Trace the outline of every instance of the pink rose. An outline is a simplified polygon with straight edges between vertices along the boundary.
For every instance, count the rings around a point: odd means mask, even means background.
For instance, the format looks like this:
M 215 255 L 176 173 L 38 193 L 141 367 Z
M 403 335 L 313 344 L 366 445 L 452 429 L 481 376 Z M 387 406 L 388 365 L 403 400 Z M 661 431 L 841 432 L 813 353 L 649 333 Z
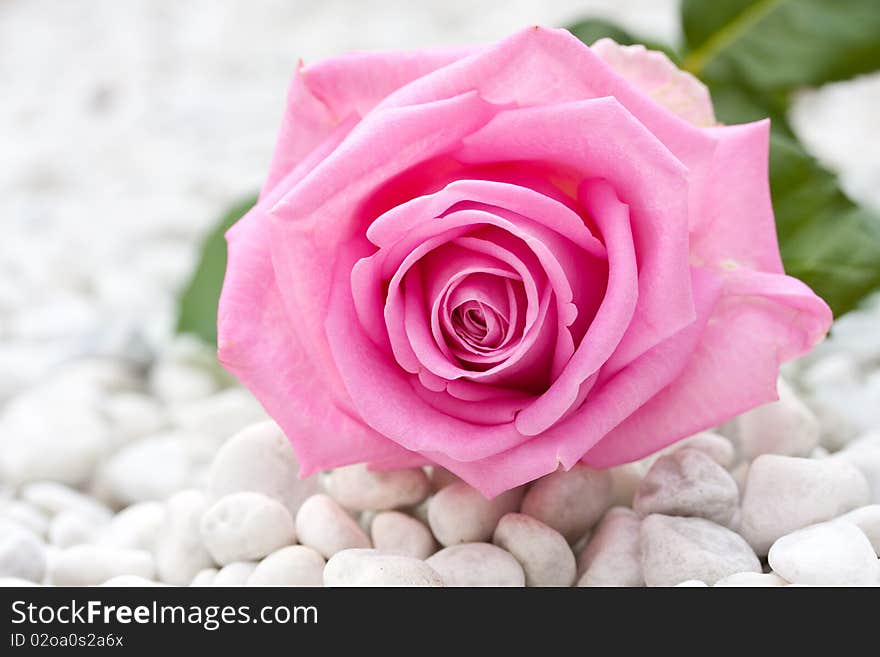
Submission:
M 628 462 L 775 398 L 779 363 L 808 351 L 826 333 L 832 313 L 806 285 L 782 272 L 768 185 L 768 122 L 716 126 L 706 88 L 657 53 L 602 40 L 590 49 L 566 32 L 533 27 L 493 45 L 453 50 L 356 53 L 300 68 L 294 77 L 274 159 L 259 204 L 228 232 L 229 262 L 219 313 L 219 358 L 257 397 L 290 437 L 305 473 L 360 461 L 386 470 L 430 462 L 444 466 L 489 496 L 582 461 L 598 468 Z

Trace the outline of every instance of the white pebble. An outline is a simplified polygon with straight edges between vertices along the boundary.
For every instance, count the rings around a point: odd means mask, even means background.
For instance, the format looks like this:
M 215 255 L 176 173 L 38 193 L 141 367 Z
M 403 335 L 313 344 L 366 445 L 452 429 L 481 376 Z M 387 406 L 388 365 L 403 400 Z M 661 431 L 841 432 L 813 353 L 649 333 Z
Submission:
M 667 515 L 703 517 L 719 524 L 729 525 L 738 506 L 739 492 L 736 483 L 727 471 L 702 451 L 690 448 L 684 448 L 659 458 L 644 477 L 636 493 L 633 507 L 642 517 L 655 513 Z
M 521 511 L 558 531 L 572 544 L 597 522 L 611 503 L 613 491 L 612 477 L 607 470 L 597 470 L 579 463 L 567 471 L 561 469 L 536 481 L 525 495 L 522 502 Z
M 742 572 L 732 574 L 717 581 L 713 586 L 720 587 L 779 587 L 786 586 L 788 582 L 775 573 L 766 573 Z
M 204 587 L 212 585 L 219 571 L 219 569 L 211 567 L 212 568 L 205 568 L 201 570 L 194 576 L 188 586 L 200 587 Z
M 409 515 L 396 511 L 385 511 L 375 515 L 370 526 L 372 542 L 376 550 L 383 553 L 425 559 L 436 551 L 436 544 L 433 536 L 425 524 Z
M 37 583 L 41 582 L 45 573 L 47 560 L 44 547 L 41 541 L 30 532 L 24 529 L 6 528 L 0 534 L 0 577 L 21 579 Z
M 801 529 L 781 537 L 771 546 L 768 556 L 769 564 L 780 576 L 793 583 L 820 586 L 866 586 L 880 583 L 880 562 L 870 542 L 861 530 L 853 524 L 841 522 L 826 522 Z
M 443 586 L 443 582 L 439 574 L 423 561 L 409 557 L 382 554 L 370 549 L 348 549 L 336 553 L 328 561 L 324 569 L 323 576 L 324 585 L 330 587 L 366 587 L 379 586 L 402 587 L 424 586 L 435 587 Z
M 499 520 L 505 514 L 519 509 L 523 493 L 522 489 L 513 489 L 505 492 L 488 501 L 480 492 L 463 482 L 447 485 L 431 498 L 428 505 L 428 519 L 431 530 L 441 545 L 448 546 L 460 543 L 484 542 L 490 539 Z
M 169 412 L 171 422 L 180 429 L 189 432 L 224 439 L 255 423 L 266 421 L 266 413 L 249 391 L 240 387 L 233 387 L 200 399 L 172 405 Z
M 165 521 L 166 511 L 164 504 L 156 501 L 148 501 L 132 505 L 117 513 L 101 531 L 97 538 L 96 542 L 112 546 L 147 550 L 153 552 Z
M 706 583 L 700 580 L 690 579 L 679 583 L 674 585 L 676 587 L 695 587 L 700 588 L 709 587 Z
M 847 461 L 860 470 L 866 479 L 871 491 L 871 503 L 880 503 L 880 433 L 860 437 L 852 442 L 844 449 L 834 454 L 832 458 Z
M 282 548 L 265 557 L 255 568 L 247 581 L 248 586 L 304 586 L 319 587 L 323 585 L 323 571 L 325 564 L 324 558 L 314 549 L 301 545 L 294 545 Z
M 166 402 L 185 402 L 203 398 L 213 394 L 218 388 L 218 383 L 215 377 L 203 368 L 187 363 L 166 359 L 158 362 L 152 369 L 150 373 L 150 387 L 154 395 Z
M 200 531 L 201 518 L 209 503 L 207 497 L 199 490 L 186 490 L 172 496 L 167 502 L 165 519 L 156 546 L 156 565 L 160 580 L 168 584 L 179 585 L 188 585 L 199 571 L 214 565 L 212 557 L 202 543 Z
M 369 510 L 379 511 L 414 506 L 426 499 L 431 489 L 430 482 L 425 472 L 420 468 L 416 468 L 386 471 L 372 471 L 362 464 L 334 469 L 328 476 L 324 484 L 328 493 L 345 508 L 356 511 Z
M 298 508 L 306 498 L 318 491 L 318 479 L 313 476 L 306 479 L 298 479 L 299 465 L 290 443 L 277 425 L 271 421 L 265 421 L 248 427 L 227 440 L 219 450 L 210 467 L 208 487 L 210 494 L 216 498 L 238 491 L 251 491 L 258 492 L 281 501 L 295 518 Z
M 16 500 L 0 500 L 0 519 L 16 524 L 27 529 L 36 535 L 44 538 L 47 534 L 50 522 L 46 514 L 29 504 Z
M 522 567 L 512 554 L 490 543 L 465 543 L 444 548 L 427 559 L 426 563 L 438 573 L 446 586 L 453 587 L 525 587 L 525 574 Z
M 44 481 L 30 484 L 23 487 L 20 494 L 22 499 L 50 515 L 71 511 L 83 516 L 91 517 L 102 522 L 110 519 L 112 512 L 107 506 L 88 496 L 68 486 L 56 482 Z
M 847 522 L 856 526 L 864 533 L 871 543 L 879 558 L 880 556 L 880 504 L 874 504 L 856 509 L 840 516 L 835 519 L 836 521 Z
M 82 514 L 75 511 L 65 511 L 52 518 L 48 535 L 49 541 L 54 545 L 62 548 L 83 543 L 94 542 L 103 523 L 97 522 L 94 517 Z
M 153 587 L 164 586 L 162 583 L 149 579 L 135 575 L 119 575 L 109 579 L 100 585 L 104 587 Z
M 699 450 L 714 460 L 717 464 L 726 469 L 730 469 L 734 465 L 736 458 L 735 448 L 729 439 L 715 432 L 705 431 L 694 435 L 675 444 L 677 449 L 688 448 Z
M 151 554 L 142 550 L 123 549 L 97 545 L 83 544 L 64 549 L 53 558 L 49 575 L 51 583 L 61 586 L 87 586 L 100 584 L 118 575 L 135 575 L 148 579 L 153 579 L 155 575 L 155 564 Z
M 779 400 L 753 409 L 739 416 L 736 420 L 738 444 L 745 460 L 753 460 L 763 454 L 779 454 L 789 456 L 807 456 L 818 445 L 820 429 L 819 422 L 813 413 L 781 378 L 778 386 Z
M 0 478 L 10 484 L 19 485 L 37 481 L 53 481 L 75 486 L 84 484 L 90 479 L 99 460 L 105 456 L 111 446 L 107 424 L 102 418 L 94 403 L 73 399 L 66 400 L 35 393 L 26 397 L 9 401 L 0 420 Z
M 576 574 L 576 561 L 566 539 L 557 531 L 533 517 L 520 513 L 508 513 L 499 521 L 493 537 L 493 542 L 513 555 L 523 568 L 527 587 L 549 586 L 567 587 L 573 584 Z
M 215 575 L 210 585 L 215 587 L 228 586 L 243 586 L 247 584 L 249 578 L 255 570 L 257 564 L 253 562 L 243 561 L 229 563 L 222 567 Z
M 124 442 L 138 439 L 158 433 L 166 427 L 167 421 L 163 407 L 153 398 L 142 393 L 125 391 L 118 393 L 107 398 L 103 407 L 103 411 L 113 425 L 114 433 L 118 435 L 118 439 Z
M 864 476 L 851 464 L 835 459 L 816 460 L 774 455 L 761 455 L 750 466 L 742 501 L 741 532 L 759 555 L 764 555 L 775 540 L 797 529 L 833 518 L 853 509 L 868 504 L 869 492 Z
M 238 561 L 257 560 L 286 545 L 294 543 L 296 539 L 293 519 L 283 504 L 277 500 L 255 492 L 244 491 L 224 496 L 210 507 L 202 517 L 200 528 L 204 544 L 216 562 L 223 565 Z
M 324 494 L 317 494 L 310 497 L 302 504 L 296 517 L 295 527 L 300 543 L 313 548 L 327 559 L 340 551 L 353 548 L 371 548 L 370 539 L 351 516 L 331 498 Z
M 12 577 L 0 577 L 0 588 L 13 587 L 28 587 L 41 586 L 41 584 L 28 580 Z
M 741 572 L 761 572 L 760 561 L 743 538 L 726 528 L 703 518 L 677 517 L 654 514 L 644 519 L 641 526 L 641 542 L 642 568 L 645 581 L 648 586 L 672 586 L 688 579 L 698 579 L 710 585 L 727 576 Z
M 194 437 L 177 432 L 148 437 L 129 444 L 119 450 L 106 462 L 100 466 L 97 476 L 96 487 L 100 495 L 116 505 L 124 506 L 151 500 L 162 500 L 192 484 L 194 465 L 186 442 Z
M 581 574 L 576 586 L 583 587 L 636 587 L 645 585 L 641 567 L 640 540 L 640 528 L 641 520 L 637 514 L 627 507 L 614 507 L 605 514 L 578 559 L 578 572 Z

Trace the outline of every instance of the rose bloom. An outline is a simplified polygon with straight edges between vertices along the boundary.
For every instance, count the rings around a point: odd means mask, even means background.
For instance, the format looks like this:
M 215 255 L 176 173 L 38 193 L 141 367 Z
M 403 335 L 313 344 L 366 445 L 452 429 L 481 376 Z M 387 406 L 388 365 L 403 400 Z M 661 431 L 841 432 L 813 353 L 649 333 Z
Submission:
M 767 172 L 769 122 L 717 126 L 706 88 L 659 53 L 603 40 L 589 48 L 565 31 L 532 27 L 492 45 L 455 49 L 355 53 L 300 67 L 294 78 L 271 168 L 258 204 L 228 232 L 229 260 L 219 311 L 219 360 L 253 392 L 290 438 L 305 474 L 360 461 L 380 470 L 430 463 L 444 466 L 489 497 L 580 461 L 599 468 L 631 461 L 775 398 L 779 364 L 806 352 L 826 333 L 831 311 L 805 284 L 784 274 L 777 243 Z

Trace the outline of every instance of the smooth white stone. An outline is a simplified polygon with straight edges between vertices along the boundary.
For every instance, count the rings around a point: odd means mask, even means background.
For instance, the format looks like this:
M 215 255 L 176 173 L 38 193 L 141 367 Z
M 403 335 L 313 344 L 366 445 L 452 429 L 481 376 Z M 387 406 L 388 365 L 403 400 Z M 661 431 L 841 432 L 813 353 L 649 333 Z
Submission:
M 372 520 L 370 528 L 372 542 L 374 547 L 378 552 L 411 557 L 424 560 L 436 551 L 436 543 L 432 534 L 425 524 L 409 515 L 396 511 L 385 511 L 375 515 Z
M 867 505 L 869 500 L 869 489 L 864 477 L 858 469 L 844 461 L 832 458 L 817 460 L 766 454 L 757 458 L 750 466 L 741 506 L 742 515 L 740 531 L 760 556 L 764 555 L 775 540 L 800 528 L 834 518 L 853 509 Z
M 188 363 L 166 359 L 160 361 L 151 369 L 149 382 L 151 390 L 154 395 L 167 403 L 178 402 L 186 402 L 204 398 L 215 393 L 219 388 L 218 382 L 214 375 L 205 369 Z
M 709 431 L 701 432 L 683 440 L 676 444 L 678 449 L 687 448 L 692 448 L 701 451 L 711 458 L 722 467 L 729 470 L 735 464 L 736 458 L 736 451 L 732 442 L 727 438 L 718 433 Z
M 864 476 L 870 488 L 871 503 L 880 503 L 880 433 L 862 436 L 853 441 L 844 449 L 834 454 L 831 458 L 847 461 L 857 468 Z
M 203 545 L 200 532 L 200 520 L 209 504 L 207 497 L 199 490 L 185 490 L 174 495 L 167 501 L 165 519 L 156 546 L 156 563 L 159 579 L 165 583 L 182 586 L 190 583 L 195 575 L 202 569 L 212 567 L 214 562 L 210 554 Z
M 12 577 L 0 577 L 0 587 L 4 588 L 9 587 L 28 587 L 41 586 L 41 584 L 28 580 Z
M 370 471 L 364 463 L 335 469 L 328 476 L 325 481 L 325 489 L 337 502 L 347 509 L 356 511 L 371 510 L 379 511 L 414 506 L 426 499 L 431 489 L 430 481 L 422 468 L 416 468 L 386 471 Z
M 43 543 L 28 530 L 0 526 L 0 577 L 20 579 L 38 583 L 42 581 L 46 568 L 47 561 Z
M 573 584 L 576 574 L 576 563 L 575 558 L 564 536 L 549 526 L 528 515 L 520 513 L 509 513 L 500 519 L 494 533 L 493 543 L 511 553 L 521 565 L 525 574 L 526 585 L 530 587 L 550 586 L 567 587 Z
M 525 574 L 522 567 L 512 554 L 490 543 L 466 543 L 443 548 L 425 561 L 438 573 L 446 586 L 453 587 L 525 587 Z
M 135 440 L 159 433 L 168 426 L 164 408 L 154 398 L 139 392 L 129 392 L 125 391 L 108 397 L 103 406 L 104 412 L 112 424 L 114 433 L 119 441 L 124 442 Z
M 99 460 L 105 456 L 111 445 L 107 425 L 93 401 L 57 398 L 36 393 L 9 401 L 0 419 L 0 479 L 14 486 L 39 481 L 52 481 L 75 486 L 84 484 L 90 479 Z
M 100 495 L 116 505 L 124 506 L 151 500 L 162 500 L 192 484 L 194 465 L 186 444 L 193 436 L 176 432 L 148 437 L 129 444 L 118 451 L 99 468 L 96 485 Z
M 202 517 L 200 528 L 203 541 L 217 564 L 224 565 L 238 561 L 258 560 L 281 548 L 296 541 L 294 522 L 287 509 L 280 501 L 255 492 L 243 491 L 224 496 L 210 507 Z
M 788 585 L 787 581 L 775 573 L 764 573 L 742 572 L 730 575 L 719 580 L 713 585 L 717 587 L 780 587 Z
M 571 543 L 577 540 L 599 520 L 611 503 L 613 492 L 613 485 L 610 473 L 606 470 L 597 470 L 579 463 L 567 471 L 560 469 L 534 482 L 525 495 L 522 501 L 521 511 L 558 531 Z
M 243 388 L 235 387 L 223 390 L 204 398 L 172 405 L 169 410 L 170 421 L 179 429 L 192 433 L 225 439 L 253 424 L 266 421 L 266 413 L 249 391 Z
M 641 567 L 640 540 L 640 528 L 641 520 L 635 512 L 625 507 L 615 507 L 608 510 L 594 531 L 590 540 L 579 556 L 577 563 L 580 578 L 576 584 L 580 587 L 636 587 L 645 585 Z
M 313 548 L 326 558 L 330 558 L 339 551 L 355 548 L 371 548 L 371 543 L 369 538 L 356 522 L 335 500 L 324 494 L 310 496 L 301 506 L 295 520 L 296 534 L 302 544 Z
M 323 585 L 323 571 L 325 564 L 325 559 L 314 549 L 301 545 L 293 545 L 281 548 L 264 558 L 256 567 L 247 580 L 248 586 L 306 586 L 319 587 Z
M 303 479 L 298 478 L 299 464 L 289 442 L 277 424 L 271 421 L 265 421 L 248 427 L 232 437 L 223 444 L 210 466 L 208 486 L 209 493 L 216 499 L 230 493 L 241 491 L 254 491 L 279 500 L 285 505 L 294 517 L 305 499 L 318 491 L 318 478 L 313 476 Z
M 633 504 L 635 511 L 643 517 L 655 513 L 667 515 L 703 517 L 719 524 L 730 526 L 739 501 L 739 492 L 735 481 L 726 470 L 704 452 L 691 448 L 683 448 L 658 459 L 644 477 L 637 491 Z
M 52 583 L 61 586 L 87 586 L 100 584 L 119 575 L 135 575 L 148 579 L 153 579 L 155 575 L 155 567 L 153 556 L 147 551 L 116 548 L 106 546 L 83 544 L 64 549 L 52 559 L 49 577 Z
M 31 505 L 14 499 L 0 500 L 0 519 L 13 523 L 27 529 L 39 537 L 46 537 L 50 522 L 45 513 L 35 508 Z
M 60 483 L 47 481 L 33 483 L 25 486 L 21 490 L 20 495 L 23 500 L 50 515 L 54 515 L 67 511 L 71 511 L 83 516 L 90 517 L 99 522 L 105 522 L 113 516 L 112 512 L 107 506 L 92 498 L 70 487 Z
M 110 522 L 102 529 L 96 540 L 97 543 L 113 546 L 154 551 L 166 517 L 166 511 L 165 504 L 155 501 L 148 501 L 132 505 L 122 510 L 112 518 Z
M 257 564 L 253 562 L 243 561 L 238 561 L 223 566 L 215 575 L 210 585 L 215 587 L 226 586 L 243 586 L 247 584 L 249 578 L 255 570 Z
M 663 456 L 671 454 L 680 449 L 689 448 L 701 451 L 725 469 L 729 469 L 736 463 L 736 450 L 732 442 L 726 437 L 717 432 L 705 431 L 693 435 L 671 444 L 646 458 L 641 461 L 646 470 L 650 468 L 656 460 Z
M 428 505 L 428 521 L 433 534 L 441 545 L 448 546 L 460 543 L 485 542 L 490 539 L 501 517 L 508 513 L 519 509 L 523 494 L 522 488 L 507 491 L 488 501 L 481 493 L 464 482 L 447 485 L 431 498 Z
M 95 542 L 96 537 L 104 523 L 96 521 L 94 517 L 74 511 L 65 511 L 58 514 L 52 519 L 48 535 L 49 540 L 53 545 L 63 548 L 79 544 Z
M 212 568 L 205 568 L 201 570 L 194 576 L 188 586 L 200 587 L 204 587 L 212 585 L 219 571 L 219 569 L 211 567 Z
M 871 504 L 854 510 L 840 516 L 835 519 L 836 521 L 847 522 L 856 526 L 864 533 L 871 543 L 879 558 L 880 556 L 880 504 Z
M 696 579 L 712 584 L 729 575 L 741 572 L 761 572 L 760 561 L 743 538 L 726 528 L 703 518 L 686 518 L 652 514 L 642 521 L 641 536 L 642 571 L 647 586 L 672 586 L 685 580 Z
M 779 454 L 789 456 L 807 456 L 819 444 L 820 425 L 812 411 L 799 399 L 790 386 L 780 379 L 778 386 L 779 400 L 753 409 L 739 416 L 736 420 L 739 447 L 745 459 L 751 461 L 763 454 Z
M 444 585 L 440 575 L 423 561 L 408 557 L 381 554 L 372 549 L 348 549 L 336 553 L 328 561 L 324 569 L 323 578 L 324 585 L 328 587 L 346 587 L 377 586 L 404 587 L 423 586 L 438 587 Z
M 134 575 L 119 575 L 109 579 L 100 585 L 104 587 L 156 587 L 165 585 L 157 581 Z
M 700 580 L 690 579 L 692 580 L 686 580 L 675 585 L 675 587 L 695 587 L 699 588 L 708 587 L 706 583 Z
M 869 540 L 859 528 L 852 524 L 844 522 L 825 522 L 795 531 L 780 538 L 771 546 L 768 556 L 768 563 L 780 576 L 793 583 L 820 586 L 870 586 L 880 583 L 880 562 Z

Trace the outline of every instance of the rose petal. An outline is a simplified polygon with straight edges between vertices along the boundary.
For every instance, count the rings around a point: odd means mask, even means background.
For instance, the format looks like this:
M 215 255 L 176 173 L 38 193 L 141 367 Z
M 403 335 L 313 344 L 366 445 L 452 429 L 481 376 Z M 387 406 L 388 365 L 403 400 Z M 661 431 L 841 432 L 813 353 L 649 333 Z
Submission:
M 358 420 L 322 387 L 313 385 L 317 374 L 306 352 L 291 329 L 291 319 L 285 312 L 271 267 L 265 203 L 260 203 L 227 233 L 229 248 L 229 265 L 218 312 L 218 358 L 261 402 L 271 416 L 276 420 L 295 447 L 301 466 L 300 476 L 304 476 L 321 469 L 357 462 L 412 457 L 400 446 L 377 433 Z
M 640 44 L 622 46 L 609 38 L 603 38 L 592 44 L 591 49 L 626 80 L 655 100 L 659 104 L 694 125 L 704 127 L 715 125 L 714 111 L 710 95 L 706 86 L 691 74 L 676 67 L 663 52 L 649 50 Z
M 374 106 L 392 92 L 411 81 L 474 52 L 478 47 L 427 49 L 415 51 L 360 52 L 323 60 L 307 66 L 299 63 L 289 89 L 285 111 L 268 175 L 263 187 L 263 195 L 271 189 L 342 123 L 347 123 L 349 129 Z
M 729 275 L 725 282 L 724 293 L 684 371 L 670 384 L 612 431 L 587 454 L 584 460 L 592 465 L 604 467 L 640 458 L 677 440 L 709 427 L 717 425 L 746 410 L 778 398 L 776 388 L 779 366 L 782 362 L 807 352 L 825 335 L 832 318 L 830 310 L 804 283 L 790 277 L 742 270 Z
M 769 185 L 768 166 L 769 138 L 769 119 L 753 123 L 714 128 L 710 131 L 718 138 L 718 147 L 713 158 L 705 197 L 700 205 L 696 223 L 691 228 L 691 253 L 693 262 L 723 270 L 733 267 L 741 267 L 781 274 L 783 269 L 779 251 Z

